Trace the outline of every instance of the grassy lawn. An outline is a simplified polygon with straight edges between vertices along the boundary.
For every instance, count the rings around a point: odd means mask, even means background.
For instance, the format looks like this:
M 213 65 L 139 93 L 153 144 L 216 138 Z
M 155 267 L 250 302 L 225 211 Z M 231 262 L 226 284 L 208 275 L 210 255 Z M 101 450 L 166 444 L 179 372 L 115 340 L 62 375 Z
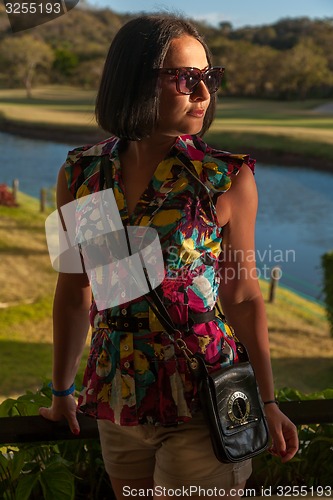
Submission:
M 13 395 L 18 395 L 40 387 L 44 380 L 51 380 L 52 360 L 52 324 L 51 320 L 52 302 L 57 275 L 51 266 L 46 245 L 44 222 L 47 215 L 39 212 L 39 201 L 26 195 L 19 193 L 18 201 L 20 206 L 16 208 L 0 207 L 0 286 L 0 399 Z M 78 379 L 82 378 L 83 364 Z
M 24 91 L 20 89 L 6 90 L 0 90 L 0 123 L 5 120 L 23 127 L 47 127 L 53 130 L 62 130 L 64 135 L 64 141 L 68 131 L 87 133 L 95 131 L 97 127 L 94 115 L 94 106 L 95 92 L 62 86 L 50 86 L 33 90 L 33 99 L 27 99 Z M 49 137 L 52 138 L 52 132 Z
M 330 335 L 329 328 L 324 308 L 320 305 L 306 299 L 282 287 L 277 290 L 276 300 L 274 304 L 266 302 L 272 363 L 276 388 L 291 387 L 306 393 L 313 392 L 327 388 L 332 388 L 333 374 L 333 339 Z M 269 296 L 269 283 L 261 282 L 262 293 L 265 299 Z
M 33 90 L 32 99 L 27 99 L 24 89 L 4 89 L 0 90 L 0 98 L 1 104 L 10 116 L 10 109 L 14 110 L 18 108 L 22 108 L 22 117 L 26 118 L 25 110 L 39 108 L 52 113 L 52 110 L 65 112 L 69 111 L 73 111 L 77 113 L 93 113 L 93 109 L 96 92 L 72 87 L 54 85 L 37 88 Z
M 281 154 L 294 154 L 304 158 L 318 159 L 320 164 L 321 159 L 333 169 L 333 116 L 315 110 L 326 101 L 320 100 L 298 101 L 292 102 L 222 98 L 218 106 L 216 118 L 212 127 L 206 135 L 207 141 L 217 145 L 222 145 L 225 149 L 233 151 L 247 151 L 255 150 L 272 152 L 279 158 Z
M 277 154 L 290 152 L 307 158 L 321 159 L 328 163 L 333 161 L 333 116 L 315 110 L 321 105 L 325 104 L 325 100 L 292 101 L 292 102 L 250 99 L 228 98 L 220 95 L 216 118 L 206 138 L 210 142 L 226 149 L 235 151 L 254 150 L 272 151 Z M 48 128 L 52 130 L 63 130 L 64 140 L 68 132 L 96 133 L 97 128 L 94 116 L 94 103 L 96 92 L 64 86 L 47 86 L 33 90 L 33 99 L 27 99 L 23 89 L 0 90 L 0 125 L 5 120 L 26 127 L 30 126 Z
M 10 396 L 23 394 L 27 390 L 34 390 L 40 387 L 43 381 L 51 379 L 52 359 L 52 323 L 51 318 L 52 300 L 56 278 L 56 272 L 52 270 L 48 256 L 44 234 L 44 222 L 47 215 L 39 213 L 39 201 L 19 193 L 19 208 L 0 207 L 0 281 L 2 285 L 0 289 L 0 400 Z M 329 327 L 322 307 L 280 287 L 277 291 L 277 299 L 275 304 L 267 304 L 274 375 L 277 388 L 289 386 L 308 393 L 332 387 L 333 373 L 333 340 L 329 335 Z M 79 388 L 88 348 L 87 347 L 76 382 Z M 268 297 L 268 283 L 261 282 L 264 298 Z

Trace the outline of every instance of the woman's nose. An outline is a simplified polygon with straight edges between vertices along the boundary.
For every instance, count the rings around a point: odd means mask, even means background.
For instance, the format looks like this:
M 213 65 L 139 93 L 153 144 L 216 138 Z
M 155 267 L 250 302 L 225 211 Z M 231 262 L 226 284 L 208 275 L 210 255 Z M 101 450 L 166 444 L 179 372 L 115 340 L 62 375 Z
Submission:
M 210 94 L 203 80 L 201 80 L 197 86 L 196 86 L 194 91 L 190 96 L 191 100 L 195 101 L 199 100 L 204 101 L 210 99 Z

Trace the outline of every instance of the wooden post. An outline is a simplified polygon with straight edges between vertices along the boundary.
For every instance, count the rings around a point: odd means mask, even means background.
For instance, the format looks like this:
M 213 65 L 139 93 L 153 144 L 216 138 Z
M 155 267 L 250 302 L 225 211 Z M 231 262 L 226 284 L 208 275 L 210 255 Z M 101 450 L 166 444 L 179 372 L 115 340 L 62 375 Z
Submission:
M 18 179 L 14 179 L 12 185 L 12 191 L 14 202 L 17 203 L 17 195 L 19 188 L 19 181 Z
M 277 266 L 272 268 L 271 273 L 271 277 L 269 295 L 269 303 L 274 303 L 275 300 L 276 290 L 278 283 L 281 277 L 281 269 Z
M 45 212 L 46 204 L 46 197 L 47 193 L 45 188 L 41 188 L 40 195 L 40 210 L 41 212 Z

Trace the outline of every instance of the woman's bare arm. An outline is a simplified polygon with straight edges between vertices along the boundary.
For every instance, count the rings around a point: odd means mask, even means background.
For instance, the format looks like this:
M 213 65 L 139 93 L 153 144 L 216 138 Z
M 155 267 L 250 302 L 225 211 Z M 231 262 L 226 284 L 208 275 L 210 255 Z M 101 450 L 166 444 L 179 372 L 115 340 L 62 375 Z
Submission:
M 230 190 L 218 199 L 217 206 L 218 219 L 223 227 L 223 246 L 220 270 L 221 283 L 219 293 L 221 303 L 226 317 L 235 330 L 237 336 L 247 347 L 251 361 L 255 371 L 262 399 L 266 401 L 274 399 L 274 386 L 271 366 L 267 322 L 264 302 L 260 289 L 256 271 L 255 252 L 255 224 L 258 202 L 257 191 L 253 175 L 249 168 L 245 164 L 234 179 Z M 276 405 L 268 405 L 265 409 L 273 441 L 272 451 L 282 456 L 284 461 L 289 460 L 297 451 L 297 435 L 295 426 L 281 413 Z
M 91 302 L 91 291 L 87 274 L 71 274 L 59 273 L 55 294 L 53 308 L 53 386 L 55 390 L 62 391 L 68 389 L 73 382 L 79 365 L 89 328 L 89 309 Z M 76 417 L 76 403 L 72 395 L 64 397 L 53 396 L 53 402 L 51 408 L 40 408 L 40 414 L 46 418 L 53 420 L 67 419 L 73 433 L 79 433 L 79 427 Z M 67 187 L 64 166 L 59 173 L 57 187 L 57 203 L 58 209 L 74 199 Z

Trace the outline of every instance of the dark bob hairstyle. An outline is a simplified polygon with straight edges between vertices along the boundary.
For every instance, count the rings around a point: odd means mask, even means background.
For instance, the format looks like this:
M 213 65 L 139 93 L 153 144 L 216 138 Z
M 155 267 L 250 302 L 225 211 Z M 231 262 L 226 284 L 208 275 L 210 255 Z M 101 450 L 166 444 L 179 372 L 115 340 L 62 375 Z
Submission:
M 183 19 L 173 15 L 161 15 L 157 14 L 138 17 L 125 24 L 117 33 L 112 42 L 106 59 L 97 97 L 95 110 L 97 122 L 104 130 L 120 138 L 125 138 L 129 140 L 139 140 L 149 136 L 156 126 L 158 119 L 159 94 L 157 68 L 163 67 L 163 62 L 172 40 L 185 35 L 191 36 L 198 40 L 204 47 L 209 65 L 213 64 L 209 49 L 195 27 Z M 214 118 L 216 102 L 215 94 L 212 94 L 210 104 L 207 110 L 200 135 L 204 134 L 210 126 Z

